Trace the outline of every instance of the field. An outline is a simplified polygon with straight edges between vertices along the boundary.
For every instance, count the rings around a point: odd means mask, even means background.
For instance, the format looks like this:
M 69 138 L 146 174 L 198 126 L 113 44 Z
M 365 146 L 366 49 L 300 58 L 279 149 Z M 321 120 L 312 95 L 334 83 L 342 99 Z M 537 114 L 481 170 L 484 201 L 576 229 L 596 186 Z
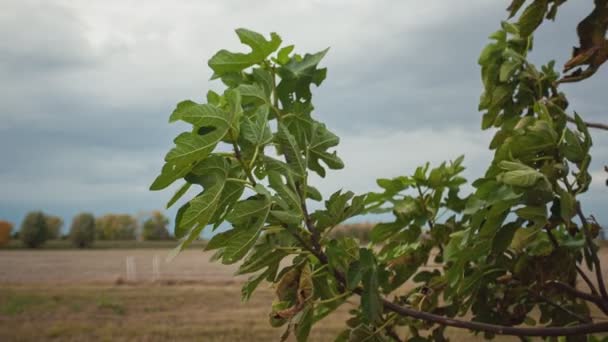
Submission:
M 232 276 L 235 268 L 209 262 L 210 254 L 197 249 L 188 249 L 170 263 L 164 261 L 169 249 L 147 249 L 84 250 L 0 250 L 0 341 L 31 341 L 50 340 L 73 341 L 91 340 L 114 341 L 136 340 L 141 341 L 189 340 L 204 341 L 259 341 L 278 340 L 282 330 L 270 327 L 267 318 L 273 294 L 269 285 L 264 283 L 248 304 L 240 302 L 240 283 L 246 278 Z M 331 341 L 342 328 L 347 314 L 346 307 L 315 326 L 310 341 Z M 126 265 L 129 256 L 135 265 L 134 280 L 127 282 Z M 451 335 L 453 341 L 473 341 L 466 332 L 453 331 Z M 153 264 L 155 256 L 159 266 L 155 274 Z M 501 338 L 500 341 L 518 341 L 511 338 Z

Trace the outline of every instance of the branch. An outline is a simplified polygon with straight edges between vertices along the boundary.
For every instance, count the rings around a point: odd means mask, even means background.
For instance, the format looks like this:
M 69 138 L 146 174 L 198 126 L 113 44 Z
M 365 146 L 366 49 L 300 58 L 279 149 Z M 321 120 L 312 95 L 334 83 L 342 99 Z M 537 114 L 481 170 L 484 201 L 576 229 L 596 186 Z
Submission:
M 567 284 L 554 280 L 549 282 L 545 284 L 556 287 L 563 291 L 568 293 L 573 296 L 590 302 L 595 304 L 601 311 L 608 315 L 608 303 L 600 297 L 596 295 L 586 293 L 578 290 L 574 288 Z
M 525 328 L 497 325 L 471 321 L 465 321 L 446 317 L 401 306 L 383 299 L 382 303 L 385 309 L 392 311 L 401 315 L 439 324 L 446 326 L 486 332 L 502 335 L 525 336 L 541 336 L 545 337 L 554 336 L 568 336 L 604 332 L 608 332 L 608 322 L 594 323 L 589 323 L 568 327 L 543 327 Z
M 385 309 L 406 317 L 409 317 L 446 326 L 486 332 L 503 335 L 522 336 L 541 336 L 545 337 L 554 336 L 566 336 L 586 334 L 604 332 L 608 332 L 608 322 L 592 323 L 588 323 L 567 327 L 535 327 L 526 328 L 498 325 L 450 318 L 401 306 L 382 298 L 382 304 Z M 344 275 L 338 271 L 334 271 L 334 275 L 340 284 L 342 288 L 346 285 L 346 280 Z M 321 263 L 328 264 L 328 259 L 326 254 L 321 250 L 314 253 Z M 587 298 L 595 303 L 600 298 L 571 289 L 576 293 Z M 360 296 L 364 293 L 361 288 L 357 288 L 352 291 Z
M 608 125 L 600 123 L 598 123 L 583 121 L 583 122 L 587 127 L 592 128 L 600 129 L 604 130 L 608 130 Z M 572 123 L 576 123 L 576 121 L 573 117 L 566 115 L 565 116 L 567 121 Z

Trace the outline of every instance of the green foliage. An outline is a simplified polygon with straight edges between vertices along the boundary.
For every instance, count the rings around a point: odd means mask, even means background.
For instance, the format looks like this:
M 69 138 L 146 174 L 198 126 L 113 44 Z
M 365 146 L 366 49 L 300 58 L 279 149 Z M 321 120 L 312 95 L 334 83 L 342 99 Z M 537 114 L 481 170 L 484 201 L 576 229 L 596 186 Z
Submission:
M 169 221 L 162 213 L 158 211 L 154 211 L 148 219 L 144 223 L 142 229 L 142 236 L 144 240 L 167 240 L 171 238 L 167 228 Z
M 50 215 L 46 215 L 46 217 L 45 217 L 48 229 L 48 239 L 53 240 L 60 239 L 61 235 L 61 229 L 64 223 L 62 218 L 58 216 Z
M 69 237 L 75 247 L 84 248 L 91 247 L 95 239 L 95 234 L 96 228 L 95 223 L 95 219 L 93 215 L 89 213 L 81 213 L 74 217 L 71 224 Z
M 22 223 L 19 236 L 24 245 L 25 245 L 29 248 L 36 248 L 40 246 L 45 243 L 48 238 L 48 229 L 44 213 L 39 211 L 28 213 Z
M 206 103 L 180 101 L 169 121 L 181 120 L 192 125 L 191 130 L 180 134 L 165 158 L 165 164 L 150 189 L 160 190 L 180 179 L 184 184 L 169 202 L 170 206 L 193 185 L 201 191 L 178 210 L 175 222 L 180 251 L 209 227 L 212 231 L 225 221 L 232 227 L 214 235 L 205 249 L 217 251 L 213 259 L 229 264 L 240 262 L 237 274 L 252 274 L 241 290 L 246 301 L 263 280 L 274 283 L 277 295 L 270 312 L 270 325 L 286 327 L 283 340 L 293 332 L 298 340 L 305 340 L 312 324 L 322 319 L 354 295 L 362 297 L 339 340 L 392 340 L 397 326 L 407 326 L 414 341 L 443 340 L 445 325 L 454 325 L 457 317 L 471 316 L 470 329 L 485 331 L 488 338 L 505 327 L 538 324 L 529 314 L 540 311 L 539 325 L 566 326 L 590 320 L 586 301 L 554 288 L 573 285 L 582 262 L 597 270 L 595 246 L 577 198 L 588 189 L 591 179 L 589 171 L 591 138 L 586 125 L 576 113 L 572 118 L 566 113 L 567 101 L 557 84 L 559 76 L 551 62 L 539 69 L 526 60 L 532 45 L 532 34 L 545 17 L 553 18 L 561 0 L 536 0 L 526 7 L 517 22 L 504 22 L 479 57 L 484 90 L 479 105 L 482 116 L 482 128 L 496 131 L 489 148 L 495 155 L 485 174 L 473 182 L 473 193 L 463 195 L 463 157 L 432 167 L 427 163 L 408 176 L 377 180 L 380 191 L 357 196 L 350 191 L 333 193 L 314 213 L 308 210 L 309 201 L 323 201 L 319 192 L 307 182 L 311 171 L 324 178 L 328 169 L 341 169 L 344 165 L 334 149 L 340 139 L 313 116 L 311 85 L 320 86 L 328 71 L 318 66 L 328 50 L 302 56 L 294 52 L 294 46 L 279 48 L 282 40 L 274 32 L 269 39 L 243 28 L 236 31 L 241 41 L 252 49 L 248 54 L 220 50 L 208 63 L 226 88 L 221 94 L 209 92 Z M 345 220 L 364 213 L 392 213 L 393 220 L 376 225 L 369 233 L 370 242 L 366 247 L 351 236 L 332 233 Z M 515 0 L 509 9 L 513 17 L 526 2 Z M 415 284 L 411 290 L 402 291 L 405 282 Z M 431 262 L 438 266 L 432 270 L 422 267 Z
M 131 240 L 135 239 L 138 226 L 137 219 L 127 214 L 107 214 L 96 219 L 95 224 L 95 231 L 96 239 L 101 240 Z

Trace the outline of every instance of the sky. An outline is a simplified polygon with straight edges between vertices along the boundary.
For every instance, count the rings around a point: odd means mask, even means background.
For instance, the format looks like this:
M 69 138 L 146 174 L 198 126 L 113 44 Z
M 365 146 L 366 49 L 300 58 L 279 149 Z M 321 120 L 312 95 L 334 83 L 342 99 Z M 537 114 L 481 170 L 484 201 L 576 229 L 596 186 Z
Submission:
M 407 174 L 426 161 L 436 164 L 465 154 L 466 176 L 471 181 L 482 175 L 492 153 L 487 148 L 493 132 L 482 132 L 477 108 L 481 87 L 477 56 L 507 14 L 508 1 L 471 0 L 467 1 L 379 0 L 359 1 L 347 0 L 263 0 L 253 1 L 221 0 L 141 1 L 115 0 L 59 1 L 0 0 L 0 218 L 19 224 L 30 209 L 63 216 L 66 230 L 72 217 L 80 212 L 137 214 L 163 208 L 176 187 L 160 192 L 149 192 L 148 187 L 159 172 L 174 137 L 187 127 L 167 121 L 177 102 L 186 99 L 202 102 L 208 89 L 222 89 L 219 81 L 211 82 L 207 60 L 219 49 L 244 51 L 233 30 L 241 26 L 265 34 L 277 32 L 286 44 L 296 44 L 296 52 L 305 53 L 332 47 L 321 65 L 328 68 L 328 78 L 314 93 L 315 115 L 342 138 L 337 150 L 347 166 L 342 170 L 330 172 L 326 178 L 312 180 L 325 195 L 342 188 L 360 193 L 377 190 L 375 179 Z M 570 57 L 571 46 L 577 45 L 576 24 L 589 13 L 592 1 L 570 1 L 561 7 L 556 23 L 546 22 L 537 34 L 532 61 L 544 64 L 553 57 L 560 66 Z M 588 81 L 563 87 L 573 108 L 590 122 L 604 120 L 606 68 Z M 608 213 L 602 212 L 608 199 L 603 165 L 608 163 L 608 132 L 594 131 L 593 185 L 583 202 L 601 221 L 608 222 Z M 175 208 L 166 214 L 174 217 Z

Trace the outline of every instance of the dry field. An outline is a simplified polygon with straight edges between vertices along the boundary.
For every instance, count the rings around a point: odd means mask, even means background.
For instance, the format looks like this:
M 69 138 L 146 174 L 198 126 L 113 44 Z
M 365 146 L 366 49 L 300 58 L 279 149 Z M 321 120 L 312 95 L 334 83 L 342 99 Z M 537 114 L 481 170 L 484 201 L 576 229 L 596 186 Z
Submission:
M 134 250 L 84 250 L 30 251 L 24 250 L 0 251 L 0 341 L 35 341 L 48 340 L 71 341 L 95 340 L 106 341 L 242 341 L 276 341 L 283 330 L 270 327 L 267 318 L 273 294 L 268 284 L 264 284 L 248 303 L 240 303 L 240 283 L 246 278 L 233 276 L 235 268 L 209 262 L 210 254 L 194 249 L 186 250 L 169 264 L 164 259 L 169 250 L 138 249 Z M 314 326 L 310 341 L 331 341 L 343 327 L 347 307 Z M 131 257 L 135 266 L 136 283 L 125 283 L 127 257 Z M 474 341 L 466 332 L 454 331 L 451 335 L 453 341 Z M 160 280 L 155 281 L 153 262 L 155 255 L 159 261 Z M 500 341 L 519 341 L 513 338 L 501 338 Z M 608 249 L 602 255 L 607 259 Z

